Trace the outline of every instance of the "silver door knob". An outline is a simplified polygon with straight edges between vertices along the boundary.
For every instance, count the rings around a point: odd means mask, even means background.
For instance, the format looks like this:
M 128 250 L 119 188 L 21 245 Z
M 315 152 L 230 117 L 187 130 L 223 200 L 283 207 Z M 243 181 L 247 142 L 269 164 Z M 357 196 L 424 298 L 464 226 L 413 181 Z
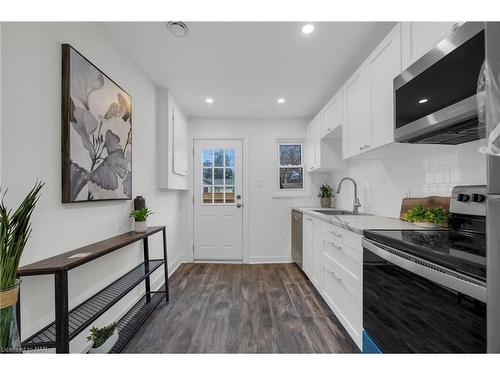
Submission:
M 236 205 L 237 208 L 241 208 L 242 204 L 238 203 Z

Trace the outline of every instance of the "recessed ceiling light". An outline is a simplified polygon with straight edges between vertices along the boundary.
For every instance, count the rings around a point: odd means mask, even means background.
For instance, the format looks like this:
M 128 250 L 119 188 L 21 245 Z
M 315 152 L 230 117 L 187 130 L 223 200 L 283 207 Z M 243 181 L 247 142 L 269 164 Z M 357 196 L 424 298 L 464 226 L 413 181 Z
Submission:
M 428 100 L 427 98 L 422 98 L 424 99 L 421 99 L 417 102 L 420 104 L 426 103 Z
M 308 34 L 312 33 L 314 29 L 314 25 L 312 24 L 307 24 L 302 27 L 302 31 L 304 34 Z
M 208 97 L 205 99 L 206 104 L 207 103 L 212 104 L 214 101 L 212 98 Z
M 167 22 L 167 27 L 172 34 L 178 37 L 182 37 L 186 36 L 189 31 L 189 29 L 187 25 L 183 22 L 179 21 L 169 21 L 171 22 Z
M 286 102 L 285 98 L 280 98 L 276 100 L 278 101 L 277 102 L 281 104 Z

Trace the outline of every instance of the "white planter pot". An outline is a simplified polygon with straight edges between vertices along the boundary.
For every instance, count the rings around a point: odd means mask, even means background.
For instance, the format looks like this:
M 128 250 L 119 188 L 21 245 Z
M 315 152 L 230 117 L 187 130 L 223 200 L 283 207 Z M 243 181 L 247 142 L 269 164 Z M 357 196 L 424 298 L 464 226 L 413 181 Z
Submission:
M 137 233 L 145 233 L 147 230 L 147 221 L 135 221 L 134 224 L 134 231 Z
M 414 222 L 415 225 L 422 228 L 431 229 L 437 229 L 439 227 L 438 224 L 433 223 L 421 222 Z
M 100 346 L 96 348 L 90 348 L 88 352 L 90 354 L 108 353 L 111 350 L 118 340 L 119 336 L 118 329 L 116 329 L 112 336 L 111 336 Z

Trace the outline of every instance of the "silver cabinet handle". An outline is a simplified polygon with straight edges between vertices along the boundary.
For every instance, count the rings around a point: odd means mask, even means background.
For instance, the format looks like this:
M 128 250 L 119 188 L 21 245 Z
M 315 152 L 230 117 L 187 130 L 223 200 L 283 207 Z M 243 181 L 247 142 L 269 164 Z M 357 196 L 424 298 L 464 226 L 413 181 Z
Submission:
M 337 249 L 340 249 L 338 250 L 342 249 L 342 246 L 340 246 L 332 242 L 328 241 L 328 245 L 329 244 Z
M 238 203 L 236 205 L 237 208 L 241 208 L 242 206 L 242 204 Z
M 342 236 L 342 234 L 340 234 L 334 231 L 330 230 L 327 232 L 338 237 L 339 238 L 343 237 Z
M 342 279 L 339 277 L 337 277 L 335 273 L 331 271 L 328 271 L 330 274 L 336 281 L 340 283 L 341 281 L 342 283 Z

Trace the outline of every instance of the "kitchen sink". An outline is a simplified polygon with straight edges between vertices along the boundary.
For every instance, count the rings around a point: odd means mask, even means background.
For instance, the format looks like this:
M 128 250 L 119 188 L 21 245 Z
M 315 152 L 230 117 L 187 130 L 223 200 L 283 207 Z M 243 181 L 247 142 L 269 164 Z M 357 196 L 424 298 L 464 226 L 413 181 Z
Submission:
M 365 215 L 367 214 L 359 213 L 355 213 L 351 211 L 341 210 L 315 210 L 313 211 L 321 214 L 333 216 L 340 215 Z

